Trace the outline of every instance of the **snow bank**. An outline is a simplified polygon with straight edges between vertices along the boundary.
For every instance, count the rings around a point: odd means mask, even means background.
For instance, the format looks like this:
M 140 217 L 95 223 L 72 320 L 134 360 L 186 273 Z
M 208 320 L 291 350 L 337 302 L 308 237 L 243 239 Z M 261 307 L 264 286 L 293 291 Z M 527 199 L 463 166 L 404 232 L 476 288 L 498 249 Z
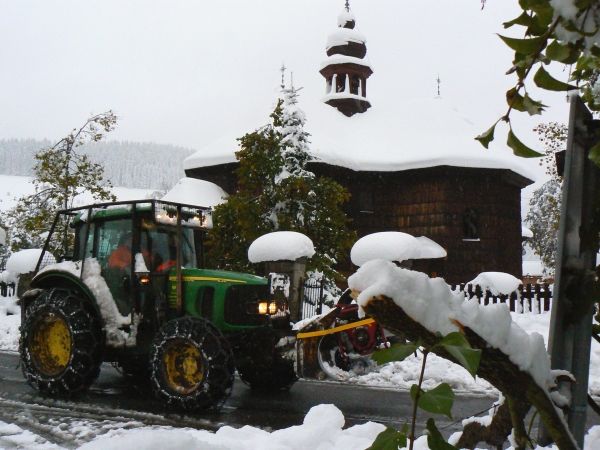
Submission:
M 354 265 L 361 266 L 370 260 L 379 259 L 400 262 L 410 259 L 435 258 L 445 257 L 447 254 L 443 248 L 432 240 L 423 236 L 416 238 L 409 234 L 401 232 L 390 231 L 370 234 L 363 237 L 356 242 L 352 248 L 350 256 Z
M 8 259 L 6 263 L 6 270 L 13 274 L 18 275 L 34 271 L 43 249 L 26 249 L 13 253 Z M 51 263 L 55 262 L 54 258 L 50 253 L 47 257 L 51 257 Z
M 248 250 L 248 258 L 251 263 L 258 263 L 268 261 L 277 261 L 284 260 L 293 261 L 302 257 L 311 258 L 315 253 L 313 242 L 305 235 L 301 233 L 290 231 L 279 231 L 266 234 L 256 239 L 250 246 Z
M 482 272 L 474 279 L 466 284 L 479 285 L 483 291 L 489 290 L 494 295 L 507 295 L 517 290 L 522 281 L 508 273 L 498 272 Z
M 184 177 L 179 180 L 175 185 L 161 200 L 197 206 L 208 207 L 213 207 L 226 201 L 228 194 L 219 186 L 211 182 L 194 178 Z
M 166 429 L 154 430 L 143 429 L 139 430 L 123 430 L 120 434 L 110 437 L 101 437 L 79 448 L 82 450 L 114 450 L 126 448 L 134 448 L 146 450 L 202 449 L 221 450 L 304 450 L 308 449 L 323 450 L 328 449 L 361 450 L 370 446 L 377 435 L 385 429 L 383 425 L 371 422 L 344 429 L 345 420 L 341 411 L 332 404 L 321 404 L 311 408 L 304 419 L 303 424 L 271 432 L 248 426 L 237 429 L 229 426 L 223 426 L 215 433 L 202 430 L 183 429 L 179 430 Z
M 482 306 L 475 300 L 465 301 L 462 293 L 454 293 L 441 277 L 431 279 L 425 274 L 397 267 L 393 263 L 382 260 L 374 260 L 366 263 L 354 274 L 348 280 L 349 287 L 361 293 L 356 301 L 362 307 L 366 306 L 371 298 L 383 295 L 391 298 L 413 319 L 432 332 L 444 335 L 458 330 L 456 321 L 470 328 L 488 342 L 491 346 L 499 349 L 507 355 L 511 361 L 523 371 L 528 372 L 539 386 L 546 390 L 554 381 L 550 371 L 550 361 L 544 343 L 544 337 L 536 332 L 529 334 L 512 321 L 507 304 L 498 304 Z

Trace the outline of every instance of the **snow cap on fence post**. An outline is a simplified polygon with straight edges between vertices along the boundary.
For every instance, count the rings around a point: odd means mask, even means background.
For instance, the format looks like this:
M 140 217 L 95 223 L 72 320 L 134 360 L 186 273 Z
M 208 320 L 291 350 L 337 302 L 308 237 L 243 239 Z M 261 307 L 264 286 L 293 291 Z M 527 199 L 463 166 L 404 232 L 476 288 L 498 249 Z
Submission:
M 522 281 L 508 273 L 500 272 L 482 272 L 474 279 L 467 283 L 476 286 L 476 285 L 480 286 L 483 291 L 489 290 L 494 295 L 508 295 L 517 290 Z

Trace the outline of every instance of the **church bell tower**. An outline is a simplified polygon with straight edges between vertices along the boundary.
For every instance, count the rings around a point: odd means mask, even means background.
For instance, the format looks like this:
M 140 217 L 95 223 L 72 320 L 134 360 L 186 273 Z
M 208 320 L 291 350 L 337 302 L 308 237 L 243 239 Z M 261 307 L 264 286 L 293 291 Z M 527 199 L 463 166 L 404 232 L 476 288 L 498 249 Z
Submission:
M 366 56 L 367 49 L 365 37 L 355 29 L 356 22 L 347 0 L 343 11 L 338 17 L 338 29 L 328 37 L 326 52 L 328 57 L 321 65 L 320 72 L 326 80 L 326 93 L 323 101 L 349 117 L 357 113 L 364 113 L 371 105 L 367 97 L 367 79 L 373 72 Z

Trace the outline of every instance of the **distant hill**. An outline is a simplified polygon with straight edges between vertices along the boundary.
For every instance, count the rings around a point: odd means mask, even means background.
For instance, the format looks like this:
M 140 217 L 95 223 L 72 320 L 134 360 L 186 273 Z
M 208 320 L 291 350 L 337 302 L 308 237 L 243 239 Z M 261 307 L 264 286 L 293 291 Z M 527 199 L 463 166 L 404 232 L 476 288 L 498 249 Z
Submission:
M 168 190 L 179 179 L 184 176 L 182 161 L 195 150 L 164 144 L 118 141 L 102 141 L 97 143 L 89 144 L 81 148 L 82 153 L 88 154 L 94 161 L 104 165 L 106 177 L 116 186 L 136 188 Z M 21 139 L 0 139 L 0 174 L 7 175 L 29 176 L 33 175 L 34 153 L 42 148 L 47 147 L 54 144 L 47 140 Z

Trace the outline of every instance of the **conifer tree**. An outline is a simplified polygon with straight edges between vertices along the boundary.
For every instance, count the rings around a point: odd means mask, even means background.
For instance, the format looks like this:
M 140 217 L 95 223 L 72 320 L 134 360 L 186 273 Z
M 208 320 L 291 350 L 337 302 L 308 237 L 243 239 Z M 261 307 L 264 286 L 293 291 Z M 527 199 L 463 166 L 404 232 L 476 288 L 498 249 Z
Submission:
M 214 214 L 214 227 L 209 236 L 211 243 L 210 256 L 214 264 L 227 269 L 250 270 L 246 251 L 254 239 L 268 232 L 281 230 L 301 232 L 311 238 L 315 246 L 316 253 L 309 263 L 309 270 L 319 270 L 332 279 L 336 276 L 335 264 L 345 256 L 354 238 L 354 233 L 348 230 L 346 217 L 341 207 L 350 197 L 343 187 L 331 179 L 316 176 L 305 167 L 311 159 L 309 148 L 309 134 L 304 130 L 305 118 L 303 111 L 297 106 L 298 90 L 292 88 L 282 89 L 282 96 L 270 117 L 271 123 L 239 139 L 241 150 L 236 153 L 239 164 L 237 171 L 238 191 L 229 198 L 228 202 L 216 208 Z

